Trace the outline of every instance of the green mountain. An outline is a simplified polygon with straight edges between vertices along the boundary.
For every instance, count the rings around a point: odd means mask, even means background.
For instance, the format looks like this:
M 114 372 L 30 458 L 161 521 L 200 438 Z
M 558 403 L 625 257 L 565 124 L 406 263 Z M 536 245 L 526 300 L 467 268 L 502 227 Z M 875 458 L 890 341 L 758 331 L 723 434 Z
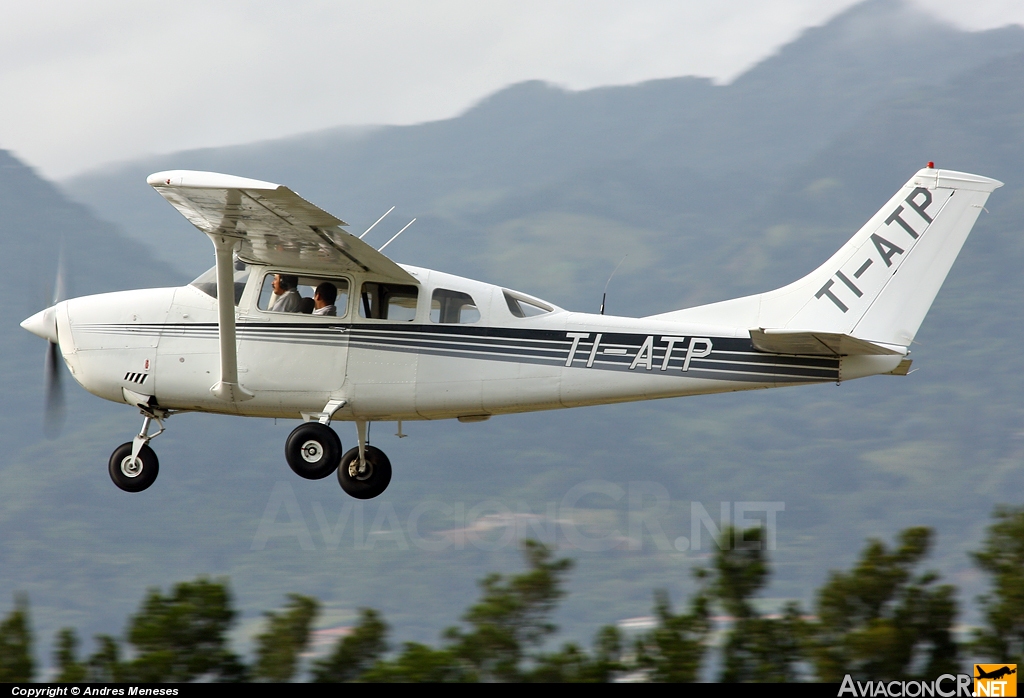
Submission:
M 993 504 L 1019 501 L 1024 484 L 1018 314 L 1024 181 L 1014 165 L 1024 144 L 1023 29 L 970 33 L 937 24 L 904 3 L 871 0 L 806 33 L 727 86 L 689 77 L 571 93 L 535 81 L 506 88 L 455 119 L 406 127 L 332 130 L 273 142 L 173 154 L 101 168 L 61 184 L 65 191 L 123 230 L 123 236 L 4 155 L 2 238 L 28 289 L 51 283 L 59 231 L 83 244 L 67 253 L 75 293 L 179 282 L 213 264 L 209 243 L 143 183 L 148 173 L 164 169 L 208 169 L 281 182 L 362 230 L 394 203 L 399 209 L 370 236 L 380 243 L 413 215 L 419 222 L 388 249 L 400 260 L 509 285 L 573 309 L 596 310 L 608 273 L 629 253 L 609 288 L 609 313 L 643 315 L 785 284 L 822 262 L 925 162 L 997 177 L 1008 184 L 993 195 L 913 347 L 916 373 L 843 384 L 506 417 L 479 424 L 405 423 L 409 439 L 396 439 L 393 424 L 377 424 L 371 436 L 395 463 L 395 480 L 380 500 L 353 504 L 331 481 L 301 482 L 283 465 L 283 440 L 294 425 L 182 414 L 155 443 L 164 469 L 155 488 L 134 497 L 113 489 L 104 471 L 108 453 L 137 430 L 139 417 L 73 390 L 65 435 L 49 443 L 36 435 L 43 345 L 16 324 L 40 305 L 9 311 L 4 395 L 12 395 L 0 433 L 0 600 L 19 588 L 31 592 L 36 626 L 47 641 L 60 625 L 74 624 L 85 634 L 119 631 L 147 587 L 202 574 L 229 575 L 246 615 L 243 636 L 290 591 L 318 596 L 328 604 L 327 625 L 344 624 L 358 606 L 379 607 L 402 639 L 431 640 L 467 606 L 484 571 L 517 568 L 516 537 L 534 536 L 554 543 L 578 561 L 559 620 L 567 636 L 586 640 L 598 625 L 649 612 L 653 587 L 667 587 L 677 599 L 692 589 L 688 570 L 710 555 L 706 532 L 700 550 L 679 550 L 700 504 L 717 521 L 721 502 L 782 502 L 772 595 L 808 600 L 829 569 L 850 565 L 867 536 L 890 538 L 899 528 L 922 523 L 939 531 L 933 564 L 960 587 L 968 621 L 981 583 L 964 553 L 979 544 Z M 433 552 L 416 535 L 447 530 L 451 547 Z M 340 425 L 343 442 L 354 443 L 354 429 Z M 40 226 L 43 210 L 57 222 Z

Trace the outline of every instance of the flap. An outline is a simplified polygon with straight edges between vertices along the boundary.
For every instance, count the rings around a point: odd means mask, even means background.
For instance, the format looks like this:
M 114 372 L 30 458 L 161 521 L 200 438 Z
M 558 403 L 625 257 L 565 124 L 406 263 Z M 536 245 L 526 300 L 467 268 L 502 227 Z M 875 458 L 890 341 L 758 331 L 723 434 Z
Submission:
M 342 228 L 346 223 L 305 200 L 286 187 L 271 183 L 216 173 L 178 170 L 156 173 L 147 177 L 147 182 L 203 233 L 231 236 L 241 241 L 238 256 L 244 261 L 312 271 L 331 271 L 370 272 L 401 283 L 418 284 L 414 278 L 393 261 Z
M 833 356 L 856 355 L 906 355 L 906 348 L 884 345 L 843 334 L 798 330 L 757 328 L 750 330 L 750 336 L 756 349 L 769 353 L 799 355 L 826 355 Z

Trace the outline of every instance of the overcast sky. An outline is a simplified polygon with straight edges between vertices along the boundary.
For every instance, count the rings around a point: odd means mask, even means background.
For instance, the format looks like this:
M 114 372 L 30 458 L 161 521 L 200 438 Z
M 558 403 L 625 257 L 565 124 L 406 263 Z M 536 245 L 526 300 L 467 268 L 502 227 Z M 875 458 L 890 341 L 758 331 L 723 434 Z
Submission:
M 535 0 L 444 0 L 233 2 L 179 0 L 169 3 L 112 0 L 7 2 L 0 7 L 0 145 L 55 179 L 114 161 L 147 154 L 273 138 L 337 125 L 408 124 L 453 116 L 488 94 L 518 80 L 542 79 L 573 89 L 683 75 L 701 75 L 725 83 L 800 33 L 855 4 L 855 0 L 632 0 L 628 2 Z M 1011 0 L 911 0 L 915 4 L 959 26 L 974 29 L 1024 23 L 1024 1 Z

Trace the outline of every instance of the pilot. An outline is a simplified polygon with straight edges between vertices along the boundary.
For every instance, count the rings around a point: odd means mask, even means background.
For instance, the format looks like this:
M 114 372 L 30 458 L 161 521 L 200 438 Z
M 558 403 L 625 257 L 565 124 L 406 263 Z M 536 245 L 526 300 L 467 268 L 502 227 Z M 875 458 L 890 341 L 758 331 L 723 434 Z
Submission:
M 323 316 L 337 316 L 336 308 L 334 304 L 337 298 L 337 289 L 331 282 L 323 282 L 317 286 L 313 297 L 314 305 L 313 314 Z
M 273 283 L 273 291 L 274 297 L 270 307 L 270 311 L 281 312 L 300 312 L 301 297 L 297 291 L 298 281 L 298 277 L 293 275 L 276 274 Z

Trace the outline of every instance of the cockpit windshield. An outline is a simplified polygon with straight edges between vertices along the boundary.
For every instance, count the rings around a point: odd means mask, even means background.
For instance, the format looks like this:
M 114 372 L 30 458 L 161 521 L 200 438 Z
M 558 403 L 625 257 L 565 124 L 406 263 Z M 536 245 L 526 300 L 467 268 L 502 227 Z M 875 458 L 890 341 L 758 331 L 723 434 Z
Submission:
M 234 271 L 233 275 L 234 287 L 234 304 L 238 305 L 250 273 L 250 266 L 236 258 L 234 262 Z M 215 265 L 189 284 L 194 287 L 212 297 L 217 299 L 217 270 Z

